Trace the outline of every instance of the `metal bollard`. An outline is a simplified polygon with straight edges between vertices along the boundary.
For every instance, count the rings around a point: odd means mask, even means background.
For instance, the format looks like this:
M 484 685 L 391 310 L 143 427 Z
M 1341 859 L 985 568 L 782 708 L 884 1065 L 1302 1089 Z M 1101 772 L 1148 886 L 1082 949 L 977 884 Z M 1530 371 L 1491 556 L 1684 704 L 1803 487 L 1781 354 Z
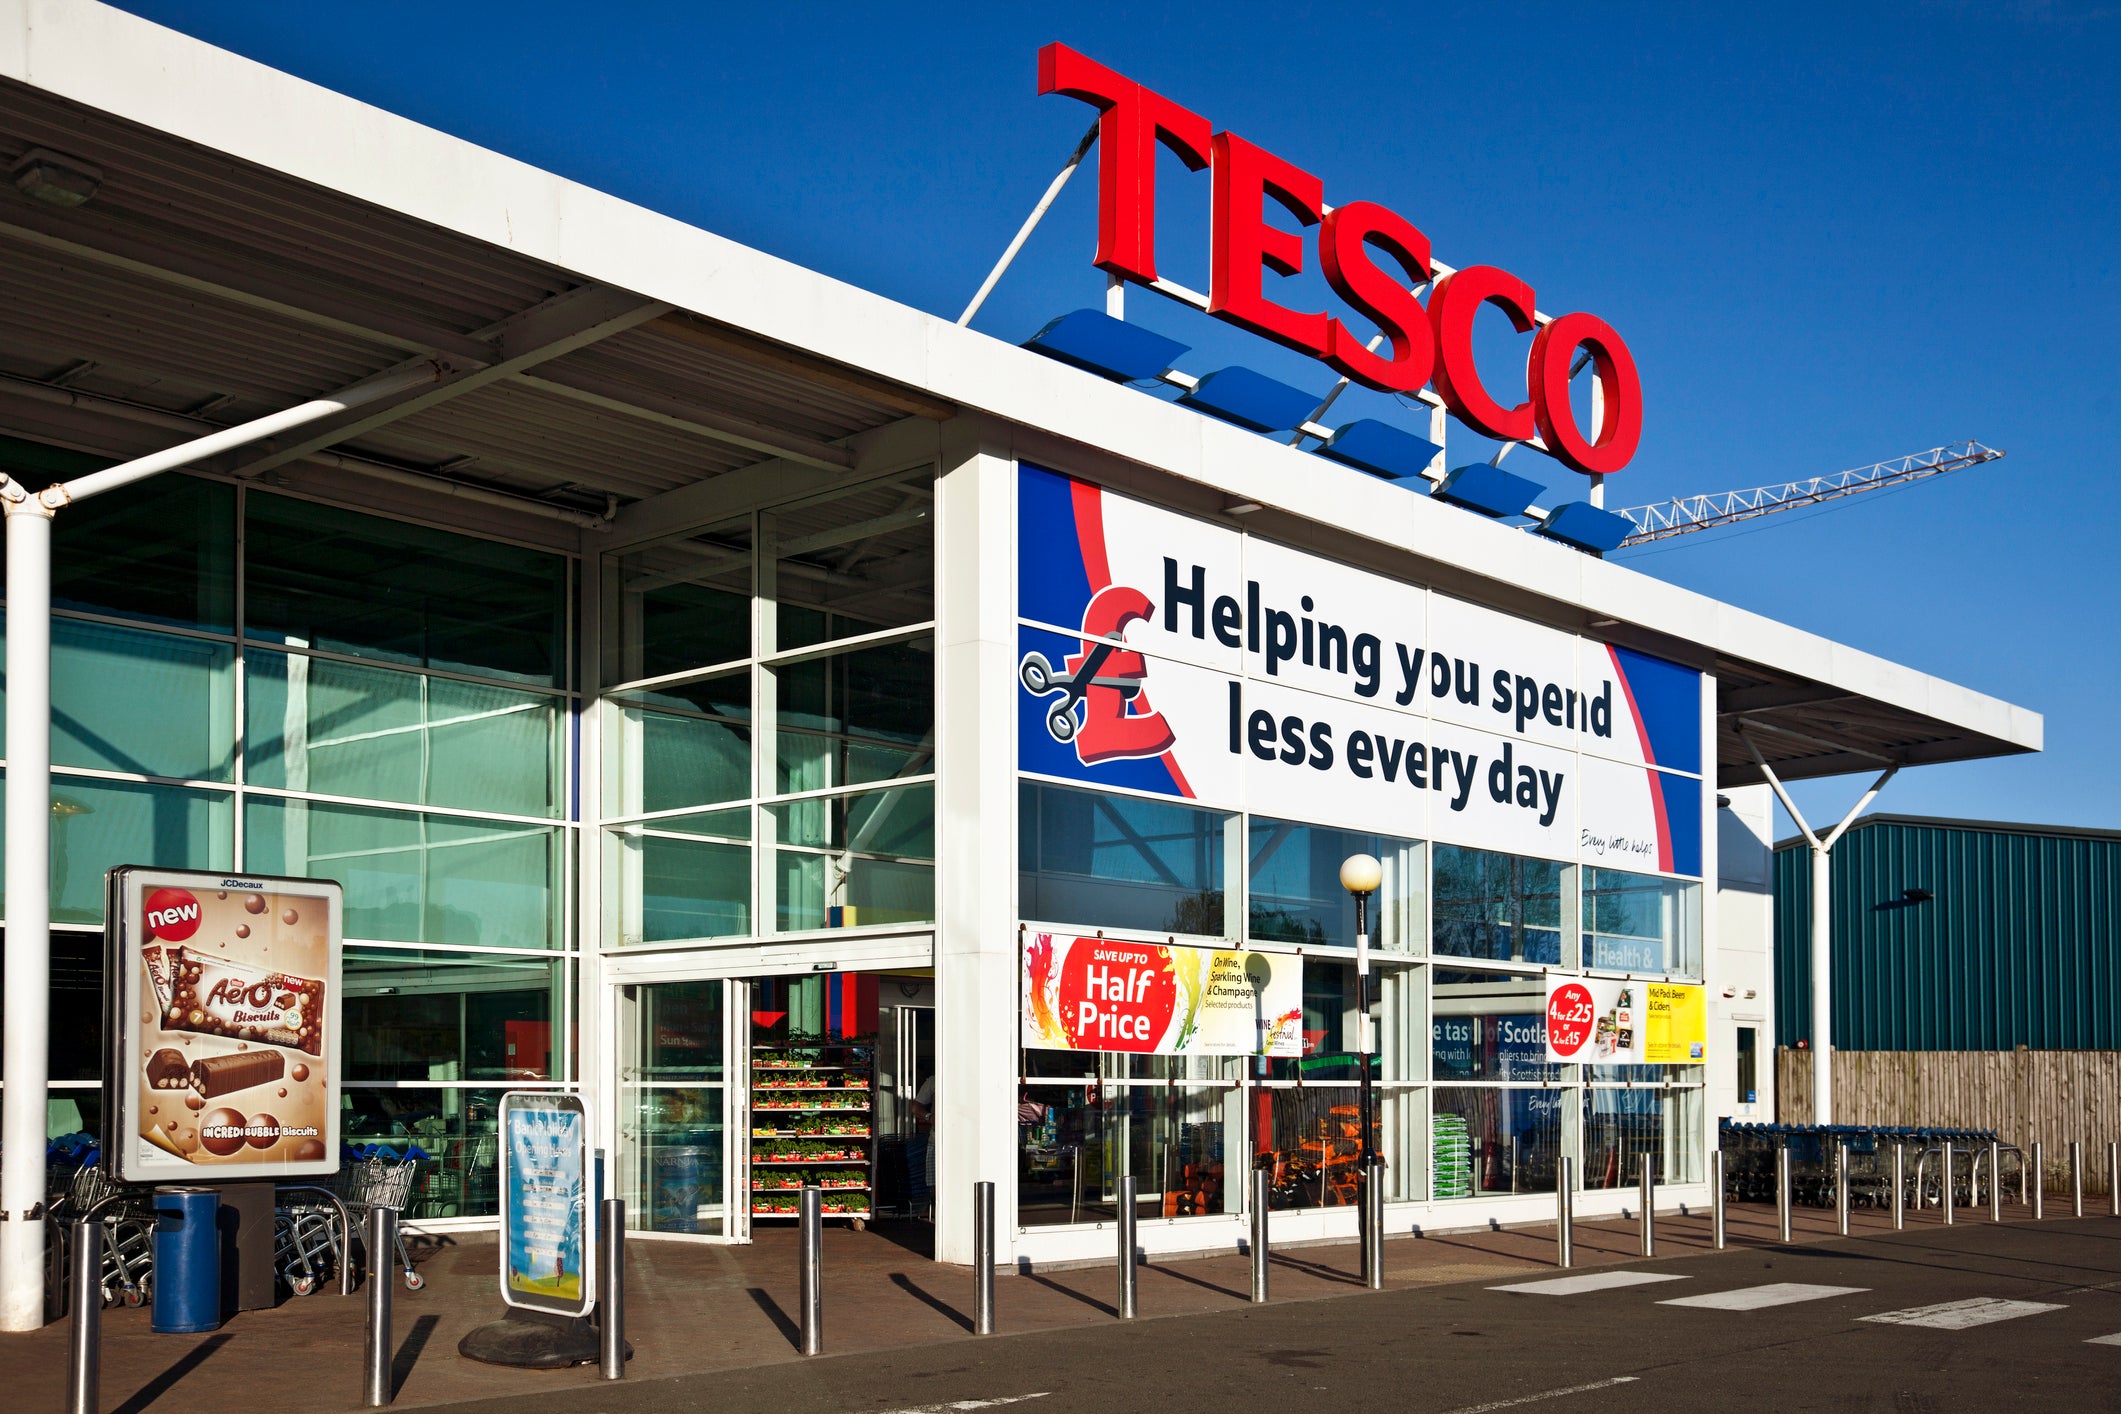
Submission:
M 1271 1174 L 1263 1169 L 1255 1169 L 1252 1174 L 1250 1252 L 1251 1274 L 1251 1301 L 1256 1304 L 1265 1303 L 1269 1298 L 1269 1201 L 1271 1189 Z
M 974 1184 L 974 1252 L 975 1274 L 974 1299 L 974 1335 L 992 1335 L 994 1331 L 995 1185 L 990 1181 L 979 1181 Z
M 1573 1267 L 1572 1216 L 1573 1158 L 1561 1157 L 1558 1164 L 1557 1203 L 1557 1265 L 1564 1269 Z
M 1837 1147 L 1836 1198 L 1838 1234 L 1845 1237 L 1850 1234 L 1850 1194 L 1849 1149 L 1847 1143 L 1838 1143 Z
M 1892 1192 L 1892 1218 L 1894 1231 L 1902 1231 L 1906 1227 L 1905 1145 L 1897 1140 L 1893 1147 Z
M 624 1266 L 625 1204 L 622 1198 L 605 1198 L 601 1205 L 602 1225 L 597 1297 L 600 1326 L 600 1373 L 604 1380 L 621 1380 L 625 1373 L 624 1298 Z
M 363 1406 L 373 1408 L 390 1406 L 394 1396 L 392 1376 L 393 1351 L 392 1340 L 393 1253 L 396 1242 L 398 1214 L 395 1209 L 378 1205 L 369 1210 L 364 1238 L 367 1255 L 367 1324 L 364 1348 L 364 1375 Z
M 806 1185 L 799 1194 L 799 1292 L 801 1353 L 806 1356 L 821 1355 L 823 1350 L 822 1321 L 822 1189 Z
M 2072 1216 L 2080 1218 L 2084 1215 L 2084 1179 L 2081 1141 L 2072 1141 L 2069 1146 L 2072 1200 Z
M 1136 1178 L 1130 1174 L 1120 1178 L 1117 1232 L 1117 1293 L 1116 1314 L 1121 1320 L 1132 1320 L 1137 1316 L 1137 1276 L 1136 1257 L 1137 1245 Z
M 2031 1216 L 2036 1222 L 2044 1218 L 2044 1191 L 2045 1183 L 2043 1141 L 2034 1141 L 2031 1146 L 2029 1183 L 2031 1191 Z
M 1381 1290 L 1383 1286 L 1382 1258 L 1383 1246 L 1383 1185 L 1381 1181 L 1381 1168 L 1374 1163 L 1364 1175 L 1360 1189 L 1361 1254 L 1362 1274 L 1366 1286 L 1372 1290 Z
M 100 1220 L 91 1215 L 72 1224 L 73 1242 L 69 1264 L 70 1356 L 68 1395 L 68 1414 L 99 1414 L 101 1273 L 103 1234 Z
M 1954 1156 L 1954 1145 L 1947 1139 L 1942 1146 L 1942 1194 L 1943 1218 L 1946 1225 L 1952 1225 L 1955 1221 Z
M 1990 1214 L 1992 1222 L 2002 1222 L 2002 1210 L 2000 1162 L 2000 1143 L 1992 1140 L 1989 1146 L 1988 1159 Z
M 1777 1149 L 1777 1213 L 1779 1241 L 1786 1244 L 1791 1242 L 1793 1220 L 1791 1186 L 1791 1161 L 1789 1148 L 1785 1144 Z
M 1655 1255 L 1654 1210 L 1654 1171 L 1651 1155 L 1645 1154 L 1639 1158 L 1639 1200 L 1640 1256 L 1651 1257 Z
M 2109 1198 L 2110 1216 L 2121 1217 L 2121 1143 L 2109 1142 L 2107 1146 Z
M 1712 1239 L 1715 1250 L 1724 1250 L 1727 1245 L 1726 1214 L 1726 1156 L 1719 1146 L 1711 1155 L 1712 1213 Z

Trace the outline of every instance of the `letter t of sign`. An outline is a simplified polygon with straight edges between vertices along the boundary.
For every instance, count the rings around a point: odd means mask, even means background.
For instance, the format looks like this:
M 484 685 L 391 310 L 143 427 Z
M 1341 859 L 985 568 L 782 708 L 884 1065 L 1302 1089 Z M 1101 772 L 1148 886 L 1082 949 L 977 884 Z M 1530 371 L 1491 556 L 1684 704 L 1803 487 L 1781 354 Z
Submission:
M 1195 172 L 1208 166 L 1212 127 L 1204 118 L 1056 42 L 1040 49 L 1038 93 L 1060 93 L 1092 104 L 1099 109 L 1099 233 L 1095 264 L 1107 272 L 1145 284 L 1154 284 L 1156 144 L 1160 141 Z

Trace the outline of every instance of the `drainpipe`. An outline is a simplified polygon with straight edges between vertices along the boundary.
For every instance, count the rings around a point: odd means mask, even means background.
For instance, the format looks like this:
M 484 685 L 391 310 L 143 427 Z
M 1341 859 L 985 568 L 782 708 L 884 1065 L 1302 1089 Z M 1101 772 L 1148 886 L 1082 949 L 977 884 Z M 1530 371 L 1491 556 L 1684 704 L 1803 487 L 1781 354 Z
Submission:
M 50 589 L 52 523 L 56 513 L 71 504 L 449 376 L 451 368 L 440 360 L 425 360 L 316 400 L 33 493 L 0 474 L 0 506 L 5 522 L 7 618 L 6 653 L 8 766 L 5 785 L 4 883 L 6 910 L 4 1014 L 0 1016 L 0 1248 L 0 1331 L 33 1332 L 44 1323 L 44 1221 L 50 947 Z

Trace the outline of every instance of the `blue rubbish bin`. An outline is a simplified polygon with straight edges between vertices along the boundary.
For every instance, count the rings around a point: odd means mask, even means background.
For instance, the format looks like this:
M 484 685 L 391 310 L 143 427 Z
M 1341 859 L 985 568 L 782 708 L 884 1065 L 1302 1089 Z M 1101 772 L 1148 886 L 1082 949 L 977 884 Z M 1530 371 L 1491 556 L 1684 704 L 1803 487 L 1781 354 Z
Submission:
M 157 1333 L 195 1333 L 216 1330 L 221 1322 L 220 1235 L 218 1229 L 219 1194 L 214 1188 L 164 1187 L 156 1190 L 153 1199 L 156 1221 L 152 1242 L 153 1283 L 150 1328 Z

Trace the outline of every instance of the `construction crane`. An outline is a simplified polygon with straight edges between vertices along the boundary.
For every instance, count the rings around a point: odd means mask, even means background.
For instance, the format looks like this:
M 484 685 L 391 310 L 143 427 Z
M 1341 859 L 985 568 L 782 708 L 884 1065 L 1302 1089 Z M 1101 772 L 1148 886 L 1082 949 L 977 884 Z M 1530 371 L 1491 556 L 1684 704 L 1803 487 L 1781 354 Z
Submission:
M 1999 459 L 2006 453 L 1972 440 L 1942 446 L 1895 459 L 1803 481 L 1677 499 L 1664 503 L 1620 510 L 1638 528 L 1622 541 L 1622 549 L 1871 491 L 1904 485 Z

